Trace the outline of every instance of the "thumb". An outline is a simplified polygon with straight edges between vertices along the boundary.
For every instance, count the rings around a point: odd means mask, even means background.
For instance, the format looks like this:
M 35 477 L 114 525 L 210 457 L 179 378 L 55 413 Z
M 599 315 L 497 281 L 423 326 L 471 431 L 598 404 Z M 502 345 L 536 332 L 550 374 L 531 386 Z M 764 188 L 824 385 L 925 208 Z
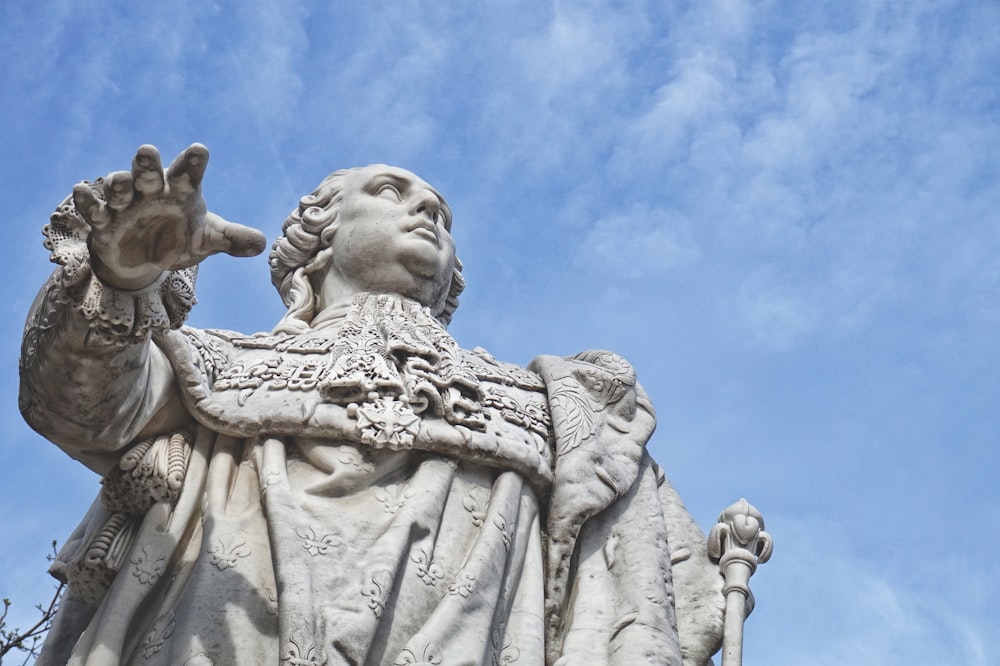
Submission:
M 262 232 L 250 227 L 228 221 L 213 213 L 209 212 L 205 214 L 204 223 L 200 233 L 193 240 L 192 253 L 200 259 L 213 254 L 224 253 L 234 256 L 243 257 L 255 256 L 263 252 L 266 246 L 266 238 Z

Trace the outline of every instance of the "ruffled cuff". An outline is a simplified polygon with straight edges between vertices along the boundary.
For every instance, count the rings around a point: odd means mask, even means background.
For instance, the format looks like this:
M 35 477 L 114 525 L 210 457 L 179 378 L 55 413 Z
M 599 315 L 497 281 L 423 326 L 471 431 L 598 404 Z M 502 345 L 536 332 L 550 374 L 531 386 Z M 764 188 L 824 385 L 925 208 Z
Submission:
M 43 226 L 44 246 L 51 251 L 50 260 L 58 266 L 53 277 L 61 289 L 57 290 L 57 300 L 79 312 L 89 321 L 92 329 L 108 339 L 141 341 L 149 333 L 159 333 L 178 328 L 183 324 L 196 301 L 194 289 L 198 266 L 163 273 L 151 284 L 139 290 L 125 290 L 113 287 L 102 281 L 93 271 L 88 241 L 91 227 L 77 211 L 71 195 L 63 201 L 51 216 L 49 224 Z M 103 178 L 89 184 L 96 194 L 103 199 Z

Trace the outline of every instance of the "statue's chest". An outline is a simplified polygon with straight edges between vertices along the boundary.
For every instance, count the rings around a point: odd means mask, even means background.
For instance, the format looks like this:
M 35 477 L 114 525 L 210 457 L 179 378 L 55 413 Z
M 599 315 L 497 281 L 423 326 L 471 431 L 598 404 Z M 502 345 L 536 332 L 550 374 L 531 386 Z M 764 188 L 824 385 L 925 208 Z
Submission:
M 551 426 L 544 384 L 538 375 L 518 366 L 498 361 L 483 349 L 465 350 L 432 361 L 424 358 L 391 356 L 376 347 L 344 345 L 343 336 L 314 332 L 310 334 L 248 337 L 215 332 L 211 336 L 199 335 L 193 339 L 198 352 L 198 363 L 215 402 L 229 406 L 228 413 L 242 412 L 262 415 L 273 412 L 309 413 L 313 404 L 368 404 L 376 394 L 384 405 L 387 398 L 405 404 L 405 409 L 422 418 L 437 416 L 470 429 L 477 437 L 486 436 L 496 440 L 501 448 L 528 447 L 544 460 L 551 460 Z

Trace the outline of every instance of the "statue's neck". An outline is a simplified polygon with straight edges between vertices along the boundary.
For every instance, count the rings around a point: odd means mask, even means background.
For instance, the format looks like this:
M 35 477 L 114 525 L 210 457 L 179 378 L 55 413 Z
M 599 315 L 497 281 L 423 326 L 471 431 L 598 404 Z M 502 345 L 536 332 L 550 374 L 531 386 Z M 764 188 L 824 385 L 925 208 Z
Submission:
M 338 329 L 351 310 L 353 298 L 347 297 L 330 303 L 314 316 L 310 323 L 310 327 L 315 330 L 321 329 L 328 330 L 334 330 Z

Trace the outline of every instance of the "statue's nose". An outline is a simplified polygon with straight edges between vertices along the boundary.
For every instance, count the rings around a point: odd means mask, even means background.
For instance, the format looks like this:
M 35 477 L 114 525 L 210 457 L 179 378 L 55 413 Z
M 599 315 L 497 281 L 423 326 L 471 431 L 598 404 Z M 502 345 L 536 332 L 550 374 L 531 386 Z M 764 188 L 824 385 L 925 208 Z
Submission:
M 415 214 L 424 214 L 433 219 L 435 219 L 441 208 L 440 202 L 435 194 L 428 191 L 423 191 L 418 196 L 411 212 Z

